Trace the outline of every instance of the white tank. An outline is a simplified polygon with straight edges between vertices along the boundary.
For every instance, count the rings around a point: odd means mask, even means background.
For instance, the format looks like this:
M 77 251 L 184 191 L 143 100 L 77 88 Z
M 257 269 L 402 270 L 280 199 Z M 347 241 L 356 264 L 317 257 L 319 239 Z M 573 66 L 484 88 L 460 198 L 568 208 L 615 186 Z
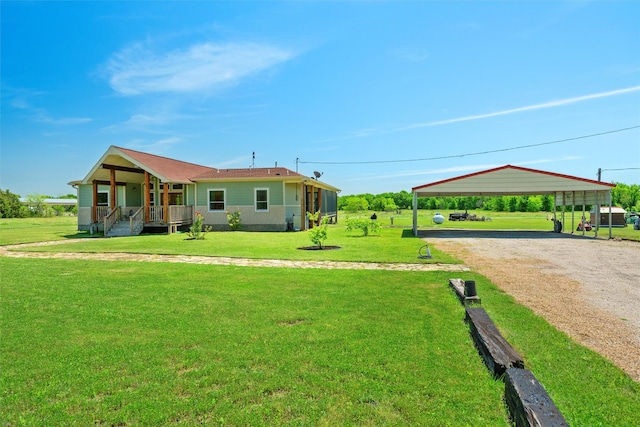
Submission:
M 442 224 L 444 221 L 445 219 L 439 212 L 435 214 L 432 219 L 435 224 Z

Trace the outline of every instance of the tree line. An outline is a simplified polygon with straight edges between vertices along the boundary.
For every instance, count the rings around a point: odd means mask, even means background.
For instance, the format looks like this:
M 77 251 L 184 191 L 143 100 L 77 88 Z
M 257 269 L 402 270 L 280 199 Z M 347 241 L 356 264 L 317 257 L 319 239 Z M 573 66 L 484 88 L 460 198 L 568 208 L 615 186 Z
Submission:
M 27 196 L 24 202 L 20 200 L 20 196 L 8 190 L 0 190 L 0 218 L 15 218 L 38 217 L 48 217 L 66 215 L 73 215 L 77 214 L 77 206 L 51 206 L 44 202 L 47 198 L 67 199 L 76 199 L 76 195 L 68 194 L 64 196 L 54 197 L 45 195 L 33 194 Z
M 482 210 L 502 212 L 553 212 L 553 195 L 522 195 L 520 196 L 501 196 L 481 197 L 475 196 L 453 197 L 434 197 L 418 198 L 418 209 L 433 210 Z M 354 212 L 370 210 L 375 211 L 396 211 L 406 209 L 412 209 L 413 199 L 413 194 L 404 190 L 399 192 L 388 192 L 375 195 L 369 193 L 340 196 L 338 200 L 338 210 Z M 612 188 L 612 205 L 622 207 L 628 211 L 640 211 L 640 185 L 634 184 L 615 183 L 616 187 Z M 587 210 L 592 208 L 588 205 Z

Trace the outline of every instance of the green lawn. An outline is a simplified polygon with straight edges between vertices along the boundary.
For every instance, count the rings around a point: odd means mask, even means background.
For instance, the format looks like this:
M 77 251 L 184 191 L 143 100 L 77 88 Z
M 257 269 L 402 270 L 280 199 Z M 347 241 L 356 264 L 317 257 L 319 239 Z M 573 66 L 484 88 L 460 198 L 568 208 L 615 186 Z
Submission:
M 0 245 L 7 245 L 11 244 L 58 240 L 73 237 L 80 237 L 88 235 L 88 233 L 77 233 L 77 217 L 69 216 L 59 216 L 61 217 L 43 218 L 0 218 Z
M 175 265 L 160 267 L 156 264 L 38 260 L 0 259 L 3 274 L 1 407 L 3 424 L 53 425 L 128 424 L 140 425 L 214 423 L 229 425 L 310 425 L 381 424 L 430 425 L 442 420 L 458 425 L 505 425 L 501 383 L 492 380 L 476 353 L 462 319 L 464 311 L 444 284 L 447 278 L 445 274 L 423 275 L 415 273 L 247 268 L 193 265 Z
M 452 273 L 256 268 L 184 264 L 0 258 L 0 334 L 0 423 L 4 425 L 214 425 L 507 425 L 502 383 L 491 378 L 476 352 L 464 321 L 464 311 L 446 284 Z M 526 365 L 542 382 L 570 425 L 635 426 L 640 408 L 640 385 L 599 355 L 579 345 L 522 306 L 483 277 L 473 273 L 455 273 L 455 277 L 475 280 L 486 310 L 512 345 L 523 355 Z M 311 243 L 305 233 L 210 233 L 205 241 L 186 241 L 183 235 L 153 235 L 114 239 L 87 239 L 81 243 L 58 246 L 54 250 L 121 251 L 200 254 L 269 258 L 343 256 L 345 260 L 385 260 L 391 262 L 418 262 L 417 251 L 423 241 L 409 236 L 402 228 L 385 228 L 379 236 L 361 237 L 346 233 L 341 225 L 330 228 L 328 244 L 344 246 L 338 251 L 311 252 L 294 249 Z M 3 241 L 39 241 L 74 235 L 74 225 L 24 220 L 24 227 L 3 219 L 0 224 Z M 445 262 L 451 258 L 436 251 L 435 259 Z

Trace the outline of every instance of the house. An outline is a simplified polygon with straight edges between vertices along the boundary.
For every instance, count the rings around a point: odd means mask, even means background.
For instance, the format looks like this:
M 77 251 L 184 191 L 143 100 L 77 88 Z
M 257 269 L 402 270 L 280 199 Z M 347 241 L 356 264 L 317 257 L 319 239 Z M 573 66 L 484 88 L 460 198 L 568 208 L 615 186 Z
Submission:
M 611 214 L 611 223 L 613 227 L 625 227 L 626 225 L 625 216 L 626 212 L 623 208 L 614 206 L 611 207 L 607 206 L 600 206 L 600 210 L 599 221 L 600 226 L 607 227 L 609 226 L 609 218 Z M 590 220 L 591 224 L 596 224 L 597 219 L 596 208 L 597 207 L 593 207 L 590 212 Z
M 226 212 L 238 210 L 241 215 L 241 229 L 248 231 L 271 231 L 304 230 L 314 225 L 307 220 L 306 213 L 320 211 L 320 217 L 329 216 L 333 222 L 337 222 L 337 194 L 340 190 L 315 178 L 303 175 L 283 167 L 261 168 L 221 169 L 190 163 L 120 147 L 111 146 L 91 169 L 84 179 L 68 183 L 78 190 L 78 230 L 103 231 L 105 235 L 113 235 L 115 229 L 124 227 L 125 231 L 119 234 L 138 234 L 144 229 L 159 228 L 170 233 L 192 224 L 197 211 L 204 217 L 204 224 L 219 230 L 228 229 Z

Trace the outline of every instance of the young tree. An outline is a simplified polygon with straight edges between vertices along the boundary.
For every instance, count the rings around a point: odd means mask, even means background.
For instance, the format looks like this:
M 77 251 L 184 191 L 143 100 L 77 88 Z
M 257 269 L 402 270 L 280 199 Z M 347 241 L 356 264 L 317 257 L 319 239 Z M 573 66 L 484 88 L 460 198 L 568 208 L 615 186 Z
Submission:
M 329 217 L 323 217 L 320 222 L 320 224 L 316 225 L 308 231 L 309 237 L 312 242 L 321 250 L 324 242 L 328 238 L 327 232 Z M 307 211 L 307 218 L 317 224 L 320 212 L 318 211 L 313 214 Z

